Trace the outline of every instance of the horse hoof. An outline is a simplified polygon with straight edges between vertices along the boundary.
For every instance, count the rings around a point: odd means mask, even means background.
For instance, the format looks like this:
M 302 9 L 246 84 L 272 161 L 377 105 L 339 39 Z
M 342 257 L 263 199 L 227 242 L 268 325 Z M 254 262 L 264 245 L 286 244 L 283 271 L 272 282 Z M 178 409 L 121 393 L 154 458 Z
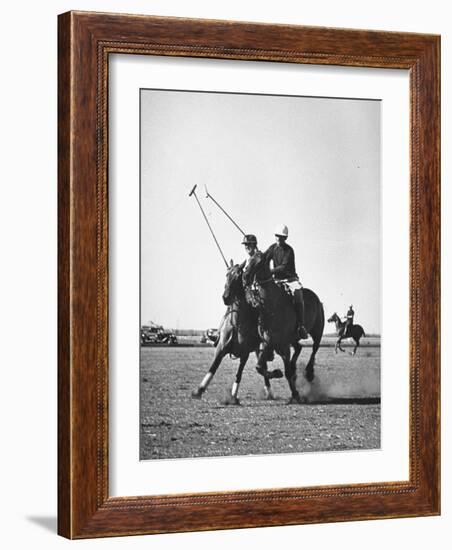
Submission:
M 222 402 L 221 400 L 221 404 L 227 406 L 232 405 L 239 406 L 241 405 L 240 401 L 237 397 L 230 395 L 229 394 Z
M 268 373 L 268 378 L 271 379 L 278 379 L 283 378 L 283 371 L 282 373 L 281 369 L 275 369 L 269 372 Z
M 203 391 L 199 389 L 192 391 L 191 395 L 192 399 L 201 399 L 202 397 Z
M 266 368 L 258 366 L 256 366 L 256 369 L 257 373 L 264 377 L 268 376 L 268 372 Z
M 287 405 L 297 405 L 302 403 L 300 396 L 294 397 L 296 396 L 293 396 L 288 400 Z
M 309 371 L 305 371 L 305 377 L 308 382 L 312 382 L 314 378 L 314 372 Z

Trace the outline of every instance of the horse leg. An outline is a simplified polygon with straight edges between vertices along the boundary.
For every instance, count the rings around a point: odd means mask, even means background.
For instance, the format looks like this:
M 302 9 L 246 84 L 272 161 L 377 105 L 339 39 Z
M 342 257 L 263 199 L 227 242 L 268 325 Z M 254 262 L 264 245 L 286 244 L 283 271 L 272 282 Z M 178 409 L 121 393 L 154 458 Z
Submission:
M 317 339 L 313 339 L 313 343 L 312 350 L 310 357 L 305 369 L 305 377 L 309 383 L 314 379 L 314 371 L 315 357 L 318 350 L 320 346 L 320 339 L 315 338 Z
M 208 371 L 203 379 L 201 383 L 196 390 L 192 392 L 191 396 L 195 399 L 200 399 L 207 388 L 227 352 L 227 346 L 223 347 L 217 346 L 214 359 Z
M 299 356 L 302 350 L 302 346 L 299 342 L 295 342 L 293 345 L 294 351 L 290 360 L 291 365 L 296 371 L 296 363 Z
M 291 397 L 288 404 L 298 403 L 302 402 L 298 391 L 296 387 L 296 358 L 295 362 L 291 361 L 290 354 L 290 346 L 288 349 L 284 351 L 280 354 L 284 364 L 285 374 L 287 380 L 291 391 Z
M 339 338 L 336 343 L 336 347 L 338 347 L 339 348 L 341 352 L 345 352 L 346 351 L 342 348 L 340 344 L 341 344 L 343 336 L 342 338 L 342 336 L 340 337 Z
M 257 372 L 263 376 L 265 385 L 265 396 L 267 400 L 273 400 L 274 396 L 271 388 L 270 377 L 268 376 L 267 366 L 266 361 L 263 367 L 264 374 L 257 369 L 256 368 Z M 256 351 L 256 358 L 258 362 L 259 360 L 259 353 L 260 352 Z M 265 371 L 266 373 L 267 375 L 265 375 Z
M 296 372 L 297 366 L 297 360 L 302 350 L 302 346 L 298 341 L 292 344 L 294 350 L 292 356 L 289 363 L 289 370 L 290 380 L 289 385 L 291 389 L 293 402 L 300 403 L 300 397 L 297 389 L 296 388 L 297 370 Z M 295 391 L 295 397 L 294 394 L 294 389 Z
M 268 343 L 264 343 L 263 348 L 260 352 L 256 352 L 257 362 L 256 371 L 264 378 L 266 399 L 270 400 L 275 399 L 271 388 L 270 379 L 275 378 L 282 378 L 283 376 L 282 371 L 278 368 L 268 372 L 267 361 L 268 355 L 273 353 L 273 349 L 269 347 Z
M 308 363 L 305 369 L 305 377 L 309 383 L 314 379 L 314 369 L 315 357 L 320 345 L 323 334 L 325 321 L 323 308 L 324 307 L 320 306 L 320 313 L 321 314 L 317 315 L 315 323 L 310 331 L 311 336 L 313 341 L 312 350 Z
M 354 337 L 355 345 L 353 352 L 351 354 L 353 357 L 356 353 L 356 351 L 360 344 L 360 343 L 359 339 L 355 339 Z
M 279 378 L 283 377 L 282 371 L 278 368 L 268 371 L 267 362 L 273 354 L 273 348 L 270 347 L 268 343 L 264 343 L 261 351 L 257 353 L 257 364 L 256 369 L 258 373 L 262 375 L 266 379 Z
M 269 377 L 264 377 L 265 389 L 265 398 L 268 400 L 272 400 L 274 399 L 274 395 L 272 391 L 271 385 Z
M 241 403 L 237 397 L 239 386 L 241 381 L 244 368 L 249 356 L 249 353 L 240 356 L 240 361 L 236 376 L 235 382 L 233 383 L 231 391 L 231 404 L 239 405 Z
M 256 370 L 259 374 L 265 378 L 269 377 L 268 376 L 267 362 L 267 358 L 269 351 L 268 343 L 264 343 L 262 349 L 256 352 L 257 360 Z

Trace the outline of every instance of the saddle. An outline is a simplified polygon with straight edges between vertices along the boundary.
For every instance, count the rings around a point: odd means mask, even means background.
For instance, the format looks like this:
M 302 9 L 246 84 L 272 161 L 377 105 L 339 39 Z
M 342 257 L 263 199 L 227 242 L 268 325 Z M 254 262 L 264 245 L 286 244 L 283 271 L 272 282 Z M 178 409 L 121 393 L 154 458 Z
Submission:
M 293 299 L 294 295 L 294 293 L 293 289 L 289 286 L 288 281 L 289 280 L 276 280 L 276 278 L 274 282 L 289 296 Z
M 352 324 L 350 324 L 350 325 L 346 327 L 344 326 L 342 330 L 342 337 L 351 337 L 351 332 L 354 325 Z
M 302 285 L 298 278 L 293 278 L 289 279 L 274 279 L 274 282 L 288 294 L 289 296 L 294 297 L 296 291 L 304 289 Z

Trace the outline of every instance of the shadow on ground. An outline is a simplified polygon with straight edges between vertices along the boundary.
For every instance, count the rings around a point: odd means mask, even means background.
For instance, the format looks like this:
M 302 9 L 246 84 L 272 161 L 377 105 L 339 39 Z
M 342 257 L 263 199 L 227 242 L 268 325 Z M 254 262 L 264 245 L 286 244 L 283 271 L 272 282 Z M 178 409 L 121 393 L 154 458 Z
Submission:
M 330 398 L 322 398 L 310 400 L 306 403 L 302 404 L 313 405 L 324 405 L 328 404 L 341 405 L 366 405 L 381 404 L 381 397 L 365 397 L 361 398 L 353 397 L 348 398 L 334 397 Z
M 55 533 L 57 532 L 57 518 L 53 516 L 28 516 L 26 519 L 30 522 L 35 524 L 39 526 L 48 531 Z

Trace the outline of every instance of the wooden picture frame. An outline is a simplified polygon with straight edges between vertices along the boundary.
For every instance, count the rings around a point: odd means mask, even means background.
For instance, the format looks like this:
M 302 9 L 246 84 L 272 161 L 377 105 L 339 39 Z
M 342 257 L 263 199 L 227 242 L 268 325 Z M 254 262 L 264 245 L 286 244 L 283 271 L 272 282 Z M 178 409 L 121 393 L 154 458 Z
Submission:
M 58 109 L 58 204 L 59 214 L 58 275 L 59 308 L 58 323 L 58 533 L 69 538 L 80 538 L 313 523 L 369 519 L 435 515 L 440 513 L 440 182 L 440 37 L 431 35 L 322 28 L 80 12 L 70 12 L 59 16 Z M 212 58 L 361 67 L 408 69 L 410 76 L 411 140 L 410 223 L 410 441 L 408 481 L 280 489 L 137 497 L 110 497 L 108 487 L 108 108 L 107 104 L 109 55 L 115 53 Z

